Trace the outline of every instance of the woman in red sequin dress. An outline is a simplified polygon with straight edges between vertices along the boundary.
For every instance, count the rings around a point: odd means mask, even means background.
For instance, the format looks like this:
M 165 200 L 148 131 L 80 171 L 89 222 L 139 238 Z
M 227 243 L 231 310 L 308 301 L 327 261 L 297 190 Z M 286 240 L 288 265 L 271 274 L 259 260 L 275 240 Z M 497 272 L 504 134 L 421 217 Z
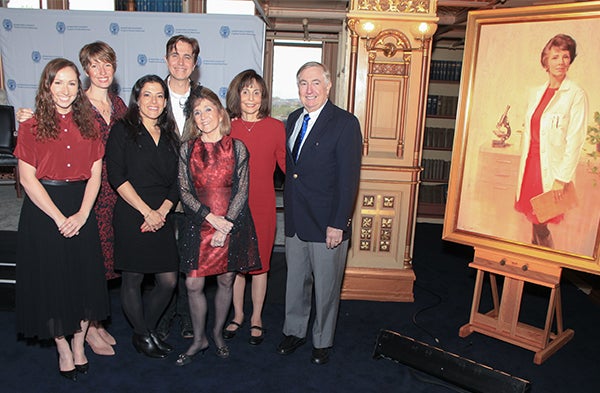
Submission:
M 277 164 L 285 173 L 286 139 L 283 123 L 269 116 L 270 110 L 267 87 L 262 77 L 253 70 L 245 70 L 236 76 L 230 84 L 227 95 L 227 108 L 233 120 L 231 136 L 244 142 L 250 153 L 250 176 L 249 203 L 257 233 L 262 269 L 244 274 L 238 274 L 234 283 L 233 296 L 234 317 L 223 333 L 226 339 L 233 338 L 244 320 L 244 296 L 247 275 L 252 278 L 252 314 L 250 320 L 250 344 L 257 345 L 263 341 L 265 330 L 262 323 L 262 312 L 267 289 L 267 275 L 270 268 L 270 262 L 276 231 L 276 204 L 273 175 Z
M 530 97 L 522 143 L 522 151 L 515 209 L 524 214 L 532 224 L 532 244 L 553 248 L 554 244 L 548 225 L 559 223 L 563 218 L 563 214 L 544 222 L 539 222 L 530 203 L 531 198 L 553 189 L 555 199 L 561 199 L 566 186 L 573 181 L 586 133 L 587 117 L 587 100 L 585 92 L 567 77 L 567 73 L 576 56 L 576 41 L 566 34 L 558 34 L 548 41 L 541 53 L 541 64 L 548 74 L 549 82 L 536 89 Z
M 229 357 L 229 349 L 225 344 L 222 332 L 231 303 L 233 282 L 237 271 L 246 271 L 260 268 L 255 232 L 248 205 L 248 152 L 243 143 L 230 137 L 230 120 L 217 95 L 207 88 L 196 86 L 191 92 L 185 107 L 186 121 L 180 155 L 179 179 L 181 199 L 185 214 L 185 229 L 180 239 L 181 257 L 181 270 L 187 274 L 186 284 L 195 339 L 186 352 L 181 354 L 176 362 L 179 367 L 189 364 L 198 352 L 204 352 L 210 345 L 205 331 L 207 308 L 206 298 L 204 293 L 205 277 L 216 276 L 218 286 L 215 296 L 215 321 L 212 333 L 217 356 L 224 358 Z

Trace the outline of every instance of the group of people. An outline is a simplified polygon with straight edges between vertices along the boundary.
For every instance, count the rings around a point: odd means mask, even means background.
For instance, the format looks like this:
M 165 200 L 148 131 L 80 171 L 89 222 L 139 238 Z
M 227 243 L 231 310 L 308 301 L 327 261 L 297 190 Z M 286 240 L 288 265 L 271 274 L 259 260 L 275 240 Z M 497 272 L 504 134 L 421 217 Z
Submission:
M 242 71 L 231 81 L 224 106 L 215 92 L 192 81 L 200 49 L 196 39 L 179 35 L 167 41 L 165 58 L 169 73 L 166 79 L 148 74 L 135 81 L 128 106 L 110 90 L 117 66 L 116 55 L 111 46 L 99 41 L 83 46 L 79 58 L 90 84 L 84 91 L 77 65 L 63 57 L 49 61 L 42 73 L 33 110 L 21 108 L 16 115 L 20 123 L 16 152 L 25 194 L 18 230 L 17 331 L 24 336 L 55 340 L 61 375 L 71 380 L 89 371 L 85 342 L 99 355 L 113 355 L 116 341 L 101 324 L 110 314 L 106 280 L 121 276 L 121 306 L 133 329 L 132 344 L 137 351 L 151 358 L 164 358 L 175 349 L 166 341 L 174 318 L 179 315 L 182 337 L 194 339 L 188 349 L 177 357 L 175 364 L 183 367 L 209 348 L 211 336 L 217 357 L 228 358 L 230 351 L 226 341 L 235 337 L 244 322 L 244 295 L 247 276 L 252 277 L 252 307 L 249 344 L 261 345 L 266 331 L 262 319 L 276 221 L 273 175 L 277 165 L 287 173 L 284 190 L 286 251 L 288 269 L 284 337 L 276 351 L 288 355 L 306 341 L 314 285 L 315 300 L 312 363 L 326 364 L 332 346 L 355 199 L 358 189 L 362 140 L 358 119 L 327 100 L 332 81 L 327 67 L 315 62 L 306 63 L 297 73 L 298 93 L 303 106 L 290 115 L 285 129 L 283 123 L 270 117 L 268 89 L 263 78 L 253 70 Z M 204 291 L 207 276 L 216 276 L 215 313 L 213 329 L 206 332 L 207 301 Z M 151 274 L 155 282 L 149 291 L 143 291 L 143 280 Z M 232 303 L 234 317 L 226 324 Z

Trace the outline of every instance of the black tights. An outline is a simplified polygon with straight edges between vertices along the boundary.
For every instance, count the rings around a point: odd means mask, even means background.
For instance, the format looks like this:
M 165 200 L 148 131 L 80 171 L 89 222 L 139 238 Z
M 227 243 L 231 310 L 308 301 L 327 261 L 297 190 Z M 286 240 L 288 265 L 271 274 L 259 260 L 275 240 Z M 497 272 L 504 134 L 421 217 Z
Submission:
M 177 282 L 177 272 L 167 272 L 154 274 L 155 278 L 155 283 L 154 287 L 146 297 L 146 306 L 145 311 L 142 297 L 141 288 L 144 277 L 144 273 L 130 272 L 122 272 L 121 297 L 122 307 L 126 316 L 133 327 L 135 334 L 146 335 L 150 330 L 154 330 L 172 295 Z
M 185 353 L 189 355 L 194 355 L 200 350 L 208 346 L 208 339 L 206 333 L 207 300 L 204 291 L 205 281 L 205 277 L 188 277 L 186 280 L 186 285 L 188 292 L 190 311 L 194 333 L 194 341 Z M 225 343 L 222 335 L 222 331 L 231 305 L 233 284 L 235 277 L 235 272 L 229 272 L 217 276 L 217 282 L 218 286 L 215 296 L 215 323 L 212 332 L 216 347 L 223 347 Z

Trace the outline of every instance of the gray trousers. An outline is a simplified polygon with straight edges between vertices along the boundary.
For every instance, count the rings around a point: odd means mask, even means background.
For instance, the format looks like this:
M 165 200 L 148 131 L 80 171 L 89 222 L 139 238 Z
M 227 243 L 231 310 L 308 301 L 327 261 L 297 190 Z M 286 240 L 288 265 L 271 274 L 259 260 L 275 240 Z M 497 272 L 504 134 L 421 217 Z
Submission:
M 313 285 L 315 296 L 315 317 L 312 332 L 313 348 L 327 348 L 333 346 L 334 337 L 338 314 L 341 286 L 345 268 L 348 246 L 348 240 L 344 241 L 337 247 L 333 249 L 327 249 L 325 243 L 309 242 L 302 241 L 296 235 L 292 237 L 285 237 L 285 243 L 287 270 L 286 298 L 285 309 L 285 318 L 283 333 L 303 338 L 306 335 L 311 312 Z

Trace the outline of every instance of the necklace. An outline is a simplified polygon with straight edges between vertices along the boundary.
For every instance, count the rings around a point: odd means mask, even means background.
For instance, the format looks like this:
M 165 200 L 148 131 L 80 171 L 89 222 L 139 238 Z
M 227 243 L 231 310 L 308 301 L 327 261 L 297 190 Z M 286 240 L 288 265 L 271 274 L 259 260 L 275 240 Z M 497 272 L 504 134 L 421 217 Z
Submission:
M 93 101 L 93 106 L 105 117 L 110 115 L 112 110 L 112 103 L 108 104 L 102 101 L 96 99 L 92 99 L 89 101 Z
M 241 118 L 240 119 L 241 121 L 244 126 L 247 130 L 249 132 L 253 131 L 252 130 L 258 122 L 259 121 L 253 122 L 248 122 L 253 124 L 251 125 L 253 126 L 249 127 L 246 125 L 246 121 Z

